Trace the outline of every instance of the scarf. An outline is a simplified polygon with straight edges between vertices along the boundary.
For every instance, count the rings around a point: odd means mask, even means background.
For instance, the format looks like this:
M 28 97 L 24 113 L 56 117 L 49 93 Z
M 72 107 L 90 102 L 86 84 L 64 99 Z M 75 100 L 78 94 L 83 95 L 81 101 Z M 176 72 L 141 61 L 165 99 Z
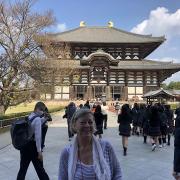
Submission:
M 93 161 L 94 169 L 96 176 L 97 180 L 111 180 L 111 176 L 110 169 L 104 157 L 102 148 L 98 139 L 93 135 L 92 139 L 93 151 Z M 68 163 L 68 180 L 73 180 L 74 178 L 75 173 L 76 169 L 76 166 L 78 158 L 78 147 L 77 136 L 75 136 L 72 142 L 70 149 Z

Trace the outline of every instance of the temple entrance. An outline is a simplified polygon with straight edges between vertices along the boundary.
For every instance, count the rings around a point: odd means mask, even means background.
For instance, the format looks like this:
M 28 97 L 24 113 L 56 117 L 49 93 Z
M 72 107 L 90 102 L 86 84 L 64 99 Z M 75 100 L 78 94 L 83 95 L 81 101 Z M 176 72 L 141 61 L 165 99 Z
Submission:
M 120 100 L 121 98 L 122 93 L 123 95 L 123 86 L 112 86 L 111 89 L 112 95 L 112 99 L 116 100 Z
M 97 99 L 102 99 L 103 95 L 104 96 L 106 92 L 106 86 L 93 86 L 93 98 L 95 99 L 99 98 Z

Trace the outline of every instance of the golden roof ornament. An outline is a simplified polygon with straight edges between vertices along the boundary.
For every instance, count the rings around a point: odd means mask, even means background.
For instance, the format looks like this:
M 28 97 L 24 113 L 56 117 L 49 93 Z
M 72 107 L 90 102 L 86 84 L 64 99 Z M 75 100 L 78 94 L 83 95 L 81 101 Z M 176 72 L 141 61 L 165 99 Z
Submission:
M 108 27 L 112 28 L 113 26 L 114 28 L 114 23 L 111 21 L 108 22 Z
M 85 27 L 86 25 L 84 21 L 81 21 L 80 23 L 80 27 Z

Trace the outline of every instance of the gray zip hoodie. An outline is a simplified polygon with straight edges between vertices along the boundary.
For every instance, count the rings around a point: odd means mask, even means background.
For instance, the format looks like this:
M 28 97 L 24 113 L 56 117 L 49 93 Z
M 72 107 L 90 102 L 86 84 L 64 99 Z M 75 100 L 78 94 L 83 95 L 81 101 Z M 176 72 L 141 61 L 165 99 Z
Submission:
M 35 138 L 36 145 L 37 151 L 37 152 L 41 152 L 42 151 L 41 147 L 42 133 L 42 124 L 46 121 L 44 117 L 40 118 L 41 117 L 37 117 L 32 121 L 31 126 L 32 127 Z M 34 112 L 33 112 L 29 115 L 28 119 L 30 119 L 35 116 L 39 115 L 39 116 L 41 115 Z

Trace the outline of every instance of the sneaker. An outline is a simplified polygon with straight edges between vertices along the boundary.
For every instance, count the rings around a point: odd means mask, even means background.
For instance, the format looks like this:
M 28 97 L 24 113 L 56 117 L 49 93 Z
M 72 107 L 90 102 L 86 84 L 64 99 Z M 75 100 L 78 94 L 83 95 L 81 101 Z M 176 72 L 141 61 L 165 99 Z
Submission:
M 153 152 L 156 148 L 156 144 L 152 145 L 152 150 Z
M 69 138 L 69 141 L 71 141 L 71 138 Z
M 167 145 L 170 146 L 170 142 L 168 142 Z
M 163 143 L 163 147 L 166 147 L 166 143 Z
M 157 147 L 162 148 L 163 146 L 161 144 Z

